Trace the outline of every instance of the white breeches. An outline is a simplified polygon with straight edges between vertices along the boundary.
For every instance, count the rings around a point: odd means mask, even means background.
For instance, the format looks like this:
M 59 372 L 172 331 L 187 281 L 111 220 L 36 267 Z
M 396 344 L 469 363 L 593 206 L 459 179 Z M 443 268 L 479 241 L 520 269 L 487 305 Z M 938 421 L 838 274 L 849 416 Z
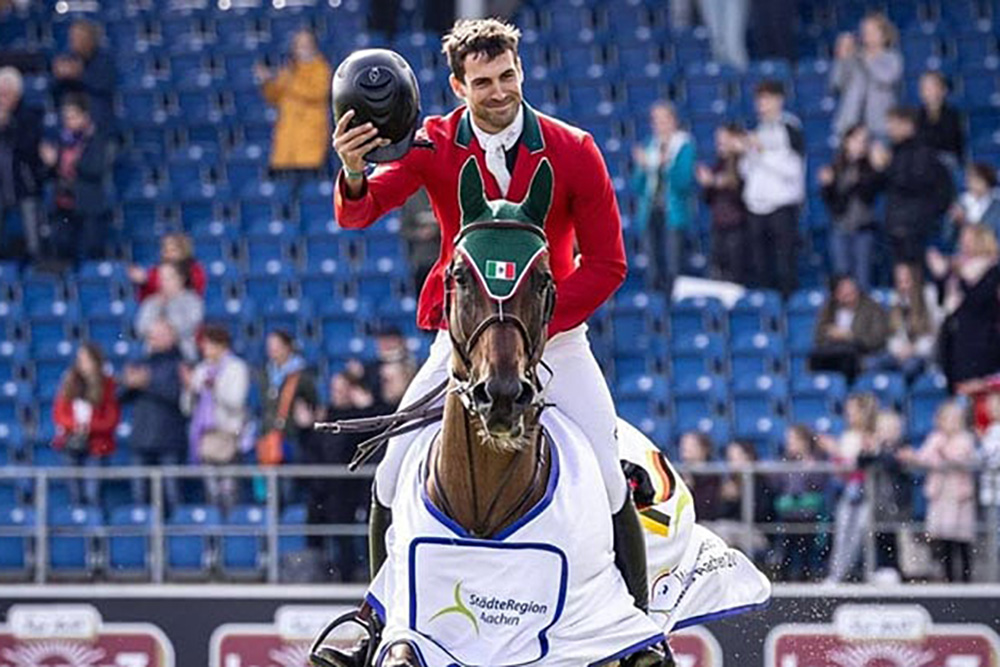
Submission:
M 551 380 L 544 368 L 538 368 L 543 387 L 547 382 L 546 399 L 577 424 L 586 435 L 594 448 L 611 508 L 616 512 L 624 505 L 627 495 L 626 482 L 620 465 L 616 434 L 616 414 L 612 398 L 601 370 L 594 357 L 586 335 L 587 327 L 583 324 L 571 330 L 557 334 L 546 343 L 543 359 L 552 370 Z M 447 378 L 451 354 L 451 341 L 446 331 L 439 331 L 431 347 L 429 356 L 410 384 L 401 402 L 405 406 L 417 400 Z M 410 437 L 404 436 L 390 441 L 375 474 L 377 498 L 382 505 L 389 506 L 394 498 L 397 480 Z

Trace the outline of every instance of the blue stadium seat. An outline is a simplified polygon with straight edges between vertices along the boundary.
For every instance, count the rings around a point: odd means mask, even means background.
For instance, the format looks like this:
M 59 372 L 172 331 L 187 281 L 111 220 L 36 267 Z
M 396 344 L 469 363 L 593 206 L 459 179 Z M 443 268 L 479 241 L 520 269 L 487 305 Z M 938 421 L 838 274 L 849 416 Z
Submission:
M 88 578 L 93 575 L 99 552 L 97 544 L 97 530 L 104 524 L 99 510 L 95 507 L 77 506 L 53 506 L 50 510 L 48 523 L 50 528 L 49 547 L 49 565 L 51 574 L 56 577 Z
M 854 384 L 851 391 L 855 393 L 872 393 L 877 397 L 882 408 L 891 408 L 901 413 L 905 407 L 906 387 L 905 377 L 897 373 L 875 372 L 868 372 L 859 377 Z
M 145 578 L 149 576 L 150 558 L 149 531 L 152 519 L 150 508 L 144 505 L 126 505 L 115 508 L 110 515 L 109 527 L 107 573 L 114 578 Z M 116 534 L 116 530 L 122 531 Z
M 776 335 L 759 332 L 744 332 L 734 339 L 731 350 L 732 372 L 734 377 L 764 373 L 782 372 L 785 353 L 783 339 Z
M 291 505 L 284 508 L 279 519 L 281 533 L 278 542 L 279 555 L 286 556 L 305 550 L 307 541 L 304 531 L 307 521 L 307 510 L 305 505 Z
M 919 445 L 934 428 L 934 421 L 937 410 L 944 401 L 948 398 L 946 378 L 939 372 L 926 373 L 918 378 L 911 388 L 907 412 L 908 418 L 908 434 L 914 446 Z
M 222 538 L 221 547 L 221 564 L 223 574 L 230 578 L 247 578 L 256 579 L 263 576 L 264 568 L 266 512 L 264 506 L 242 505 L 233 508 L 228 515 L 225 523 L 227 527 L 240 527 L 252 532 L 245 535 L 227 535 Z
M 689 297 L 675 303 L 671 306 L 670 321 L 671 332 L 675 336 L 683 336 L 703 332 L 721 332 L 725 316 L 725 310 L 721 301 L 711 297 Z
M 725 371 L 726 344 L 722 336 L 718 334 L 704 333 L 690 333 L 686 335 L 674 335 L 671 356 L 672 369 L 676 377 L 696 375 L 707 373 L 718 374 Z
M 204 578 L 208 576 L 213 563 L 213 545 L 212 530 L 221 524 L 220 512 L 216 507 L 200 505 L 182 505 L 177 507 L 168 521 L 168 528 L 186 529 L 184 534 L 169 534 L 166 538 L 166 563 L 168 572 L 172 577 L 183 578 Z
M 761 410 L 751 404 L 743 407 L 738 399 L 734 407 L 734 436 L 738 439 L 747 440 L 755 445 L 759 458 L 764 459 L 774 459 L 784 437 L 785 421 L 768 410 Z
M 730 333 L 734 336 L 748 332 L 767 332 L 776 333 L 781 331 L 783 314 L 780 294 L 772 291 L 755 290 L 748 292 L 739 299 L 730 311 L 729 315 Z
M 0 580 L 26 580 L 30 578 L 34 557 L 34 543 L 31 533 L 34 529 L 35 517 L 33 508 L 9 504 L 0 506 L 0 536 Z

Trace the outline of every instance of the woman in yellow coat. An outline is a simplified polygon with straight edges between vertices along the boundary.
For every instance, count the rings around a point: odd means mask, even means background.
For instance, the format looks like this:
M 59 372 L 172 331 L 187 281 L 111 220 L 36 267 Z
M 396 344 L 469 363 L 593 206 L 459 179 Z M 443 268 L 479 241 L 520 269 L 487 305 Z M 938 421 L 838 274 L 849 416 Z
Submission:
M 255 74 L 262 83 L 262 92 L 266 101 L 278 109 L 278 118 L 274 129 L 270 165 L 273 174 L 290 174 L 296 191 L 305 178 L 326 167 L 330 131 L 330 95 L 331 67 L 319 51 L 313 34 L 305 29 L 294 34 L 292 43 L 291 64 L 275 72 L 260 63 L 255 68 Z

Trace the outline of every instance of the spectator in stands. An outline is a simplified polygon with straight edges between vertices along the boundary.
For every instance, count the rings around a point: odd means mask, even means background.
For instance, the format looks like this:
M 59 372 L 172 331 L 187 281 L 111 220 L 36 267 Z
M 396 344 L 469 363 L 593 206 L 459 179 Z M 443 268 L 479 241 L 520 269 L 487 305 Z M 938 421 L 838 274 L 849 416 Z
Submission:
M 419 291 L 423 286 L 437 259 L 440 246 L 441 233 L 425 189 L 421 188 L 401 207 L 401 234 L 407 242 L 409 265 L 412 272 L 414 287 Z
M 63 452 L 68 464 L 77 467 L 107 466 L 108 458 L 115 450 L 115 433 L 120 417 L 120 409 L 115 393 L 115 381 L 105 373 L 103 353 L 95 343 L 82 343 L 77 351 L 73 365 L 64 375 L 53 406 L 53 418 L 56 425 L 56 436 L 52 446 Z M 71 499 L 73 503 L 99 504 L 100 486 L 97 478 L 88 478 L 83 482 L 72 480 L 70 486 Z
M 670 295 L 674 280 L 680 271 L 687 230 L 691 223 L 695 149 L 692 137 L 681 129 L 676 109 L 669 102 L 661 101 L 653 105 L 649 113 L 653 135 L 644 146 L 636 146 L 633 150 L 634 171 L 631 185 L 638 198 L 635 219 L 636 231 L 646 238 L 646 253 L 649 258 L 653 286 Z
M 747 210 L 742 198 L 743 182 L 739 170 L 740 146 L 745 138 L 745 132 L 738 124 L 727 124 L 715 130 L 716 160 L 712 166 L 698 165 L 696 176 L 711 214 L 712 248 L 712 269 L 715 276 L 720 279 L 742 284 L 746 281 L 745 261 L 747 233 Z
M 860 47 L 853 33 L 844 33 L 838 36 L 835 48 L 835 57 L 830 77 L 831 87 L 839 94 L 839 102 L 834 119 L 834 132 L 842 137 L 853 125 L 862 124 L 877 137 L 882 138 L 887 135 L 887 113 L 896 105 L 898 89 L 903 73 L 903 58 L 896 48 L 898 37 L 897 29 L 882 13 L 871 13 L 864 17 L 860 25 Z
M 968 166 L 965 172 L 966 192 L 962 193 L 956 203 L 952 206 L 949 216 L 957 226 L 981 224 L 990 228 L 996 236 L 1000 237 L 1000 193 L 997 189 L 997 172 L 991 165 L 981 162 L 976 162 Z
M 928 250 L 927 259 L 929 271 L 939 286 L 939 298 L 943 299 L 944 320 L 941 327 L 938 343 L 939 362 L 953 392 L 966 381 L 991 375 L 1000 370 L 1000 334 L 996 325 L 1000 320 L 1000 268 L 998 264 L 997 240 L 992 231 L 981 225 L 975 226 L 965 226 L 960 234 L 958 253 L 949 261 L 935 249 Z
M 2 67 L 0 71 L 0 241 L 3 240 L 4 220 L 8 212 L 13 209 L 20 213 L 27 253 L 32 258 L 37 259 L 40 254 L 41 191 L 45 169 L 40 156 L 40 148 L 42 137 L 42 110 L 29 107 L 23 100 L 23 79 L 18 70 L 12 67 Z
M 795 27 L 797 23 L 798 5 L 794 0 L 751 0 L 750 12 L 753 18 L 751 23 L 753 42 L 753 58 L 758 60 L 763 59 L 785 60 L 794 63 L 797 58 Z
M 382 391 L 383 380 L 381 370 L 384 366 L 399 363 L 405 366 L 413 366 L 416 362 L 407 346 L 406 339 L 400 330 L 395 325 L 386 325 L 375 332 L 375 358 L 364 370 L 363 376 L 377 401 L 385 402 Z
M 330 384 L 330 404 L 325 411 L 316 411 L 303 401 L 297 402 L 294 417 L 301 430 L 303 463 L 309 465 L 345 465 L 351 461 L 357 446 L 371 434 L 345 433 L 339 434 L 319 433 L 312 430 L 312 424 L 319 420 L 334 421 L 375 416 L 389 411 L 387 407 L 379 403 L 369 387 L 370 382 L 365 376 L 365 369 L 359 361 L 351 360 L 343 371 L 333 375 Z M 314 478 L 303 480 L 307 493 L 307 520 L 310 525 L 321 525 L 365 523 L 367 514 L 370 486 L 366 480 Z M 363 537 L 337 537 L 337 558 L 324 569 L 333 572 L 334 580 L 353 581 L 366 581 L 368 575 L 366 543 Z M 331 553 L 325 546 L 331 539 L 325 536 L 309 536 L 307 540 L 310 548 L 317 552 Z
M 851 276 L 839 275 L 831 278 L 829 295 L 818 316 L 814 334 L 814 348 L 810 356 L 810 366 L 812 370 L 825 370 L 843 373 L 850 383 L 859 372 L 865 359 L 871 355 L 881 352 L 885 347 L 888 331 L 886 314 L 880 306 L 865 293 L 861 291 Z
M 120 399 L 122 403 L 133 403 L 133 429 L 130 441 L 133 465 L 144 466 L 177 465 L 181 463 L 187 440 L 187 421 L 181 410 L 181 375 L 183 363 L 176 333 L 168 322 L 161 319 L 153 322 L 145 333 L 146 355 L 142 363 L 125 365 L 122 381 L 124 389 Z M 178 478 L 166 476 L 163 481 L 165 498 L 170 507 L 175 507 L 180 501 Z M 132 481 L 133 503 L 144 504 L 150 500 L 146 489 L 147 477 L 135 477 Z
M 881 370 L 901 371 L 910 382 L 920 375 L 933 359 L 937 337 L 938 322 L 936 311 L 924 287 L 922 267 L 908 264 L 897 264 L 894 268 L 894 292 L 891 299 L 887 348 L 885 352 L 872 360 L 871 367 Z
M 855 394 L 848 398 L 845 405 L 847 428 L 838 440 L 821 438 L 820 442 L 832 462 L 850 469 L 846 474 L 843 488 L 835 509 L 834 543 L 826 583 L 839 583 L 845 581 L 854 569 L 862 550 L 864 537 L 871 527 L 872 499 L 866 496 L 865 471 L 859 464 L 859 458 L 863 453 L 868 456 L 877 456 L 879 442 L 876 436 L 876 423 L 878 412 L 878 402 L 873 394 Z
M 775 517 L 777 521 L 807 530 L 814 524 L 826 518 L 825 488 L 827 483 L 827 475 L 814 469 L 820 460 L 815 435 L 807 426 L 799 424 L 786 429 L 782 461 L 796 464 L 796 470 L 774 475 L 772 483 L 775 496 Z M 789 581 L 815 580 L 821 568 L 822 543 L 819 535 L 791 530 L 778 537 L 779 574 L 782 580 Z
M 100 131 L 108 135 L 114 135 L 113 97 L 116 85 L 116 76 L 113 59 L 100 49 L 102 35 L 101 26 L 88 20 L 77 20 L 71 25 L 69 33 L 69 52 L 56 57 L 52 64 L 52 72 L 55 80 L 53 90 L 55 98 L 59 104 L 65 104 L 65 96 L 82 94 L 88 102 L 94 123 Z
M 86 97 L 78 94 L 64 95 L 61 110 L 62 124 L 58 144 L 43 142 L 40 148 L 40 158 L 55 176 L 54 211 L 51 234 L 55 258 L 64 261 L 76 259 L 95 259 L 103 256 L 103 246 L 107 239 L 108 222 L 106 214 L 105 183 L 108 171 L 106 134 L 93 122 Z
M 277 431 L 281 433 L 284 451 L 283 460 L 287 462 L 297 462 L 301 460 L 300 446 L 303 429 L 295 423 L 291 411 L 299 401 L 311 410 L 315 410 L 318 404 L 318 394 L 313 374 L 307 367 L 305 359 L 296 352 L 295 341 L 288 332 L 276 330 L 269 333 L 266 340 L 267 363 L 262 384 L 265 388 L 262 433 Z
M 959 579 L 965 582 L 971 581 L 971 545 L 975 538 L 976 509 L 975 500 L 975 478 L 969 467 L 976 463 L 975 438 L 967 428 L 964 407 L 955 400 L 943 403 L 935 415 L 935 428 L 919 450 L 901 449 L 898 456 L 902 462 L 920 465 L 929 468 L 924 483 L 924 494 L 927 499 L 926 529 L 938 559 L 943 564 L 946 581 L 953 582 Z
M 202 297 L 205 293 L 207 281 L 205 269 L 195 257 L 193 244 L 189 236 L 181 232 L 171 232 L 162 236 L 160 250 L 160 262 L 176 264 L 181 271 L 185 287 L 192 290 Z M 128 270 L 129 279 L 136 288 L 138 301 L 142 301 L 158 292 L 160 288 L 159 267 L 155 266 L 148 269 L 133 264 Z
M 756 450 L 752 444 L 742 441 L 732 441 L 727 446 L 725 452 L 725 460 L 729 473 L 721 479 L 716 507 L 716 516 L 712 528 L 729 544 L 739 545 L 748 555 L 763 552 L 767 547 L 768 541 L 758 528 L 752 528 L 748 531 L 744 521 L 744 487 L 746 480 L 744 471 L 757 462 Z M 773 492 L 764 475 L 754 473 L 752 477 L 753 495 L 753 510 L 750 519 L 754 524 L 773 522 Z
M 713 474 L 694 474 L 686 471 L 681 475 L 694 497 L 696 515 L 699 520 L 708 521 L 714 520 L 717 516 L 720 484 L 720 476 Z M 694 431 L 682 434 L 679 443 L 680 462 L 684 466 L 698 466 L 711 462 L 714 456 L 712 439 L 706 434 Z
M 879 178 L 869 160 L 869 134 L 865 126 L 858 124 L 846 131 L 832 165 L 824 166 L 819 173 L 822 195 L 833 221 L 830 234 L 830 248 L 833 273 L 851 275 L 863 291 L 870 289 L 876 226 L 875 201 L 879 188 Z
M 919 93 L 922 104 L 919 114 L 918 132 L 924 143 L 940 153 L 954 169 L 964 162 L 964 139 L 963 120 L 960 112 L 946 101 L 949 90 L 948 83 L 943 73 L 932 70 L 924 73 L 919 80 Z
M 293 186 L 292 199 L 296 200 L 298 191 L 306 179 L 317 176 L 326 166 L 329 146 L 330 122 L 331 67 L 318 48 L 315 36 L 307 30 L 300 30 L 293 35 L 290 65 L 275 72 L 259 62 L 255 67 L 255 74 L 262 83 L 262 93 L 267 102 L 278 109 L 278 117 L 275 128 L 269 166 L 274 174 L 289 177 Z
M 197 347 L 195 338 L 204 316 L 204 302 L 198 294 L 185 286 L 183 270 L 177 263 L 165 262 L 160 264 L 158 271 L 159 290 L 141 303 L 136 320 L 136 331 L 145 338 L 149 329 L 155 321 L 162 319 L 167 321 L 178 335 L 181 352 L 187 361 L 197 360 Z
M 979 488 L 979 497 L 980 503 L 984 508 L 988 508 L 1000 505 L 1000 394 L 994 393 L 988 396 L 985 402 L 992 423 L 986 429 L 981 439 L 980 461 L 984 469 L 980 477 Z M 987 530 L 1000 530 L 999 526 L 987 526 Z
M 749 9 L 749 0 L 699 0 L 700 13 L 709 33 L 712 49 L 712 59 L 716 62 L 743 70 L 747 68 L 749 58 L 747 53 L 746 34 Z
M 381 364 L 379 368 L 379 401 L 391 411 L 399 407 L 406 390 L 416 373 L 416 367 L 411 361 L 401 360 Z
M 755 130 L 742 141 L 740 169 L 744 180 L 743 198 L 749 213 L 749 247 L 752 264 L 749 281 L 752 287 L 777 289 L 787 296 L 796 288 L 797 271 L 798 215 L 805 196 L 804 138 L 798 119 L 784 112 L 784 87 L 779 81 L 764 80 L 756 86 L 755 101 L 759 122 Z
M 928 243 L 937 230 L 940 218 L 952 203 L 954 190 L 949 171 L 937 157 L 935 151 L 924 144 L 916 134 L 917 115 L 912 109 L 896 108 L 889 113 L 888 132 L 892 145 L 891 153 L 879 144 L 872 148 L 871 163 L 881 175 L 880 181 L 886 192 L 886 231 L 894 263 L 921 263 Z
M 229 332 L 221 325 L 205 325 L 198 341 L 203 360 L 191 372 L 185 367 L 181 374 L 185 388 L 184 399 L 191 417 L 189 433 L 188 459 L 194 464 L 223 465 L 236 463 L 240 454 L 241 440 L 247 427 L 248 417 L 247 401 L 250 388 L 250 372 L 246 363 L 232 352 Z M 206 499 L 210 502 L 230 509 L 237 501 L 237 486 L 234 478 L 226 477 L 219 479 L 213 475 L 205 478 Z
M 858 454 L 858 466 L 873 478 L 874 496 L 871 500 L 873 516 L 876 523 L 896 523 L 909 521 L 912 517 L 911 496 L 912 480 L 899 464 L 897 453 L 904 445 L 903 421 L 899 414 L 891 410 L 881 410 L 876 418 L 874 448 L 870 450 L 864 449 Z M 875 563 L 878 569 L 890 568 L 899 571 L 897 530 L 890 528 L 888 532 L 876 532 L 875 537 L 876 554 Z

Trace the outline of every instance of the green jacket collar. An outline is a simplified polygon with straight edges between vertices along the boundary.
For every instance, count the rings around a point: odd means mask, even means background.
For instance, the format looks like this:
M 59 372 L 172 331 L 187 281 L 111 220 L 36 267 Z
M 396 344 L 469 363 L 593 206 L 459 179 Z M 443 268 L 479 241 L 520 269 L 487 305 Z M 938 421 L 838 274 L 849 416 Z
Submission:
M 522 131 L 521 141 L 531 154 L 543 150 L 545 146 L 537 113 L 527 103 L 523 101 L 524 117 L 524 127 Z M 456 144 L 464 148 L 469 148 L 474 136 L 471 124 L 470 112 L 466 106 L 459 123 L 455 139 Z

